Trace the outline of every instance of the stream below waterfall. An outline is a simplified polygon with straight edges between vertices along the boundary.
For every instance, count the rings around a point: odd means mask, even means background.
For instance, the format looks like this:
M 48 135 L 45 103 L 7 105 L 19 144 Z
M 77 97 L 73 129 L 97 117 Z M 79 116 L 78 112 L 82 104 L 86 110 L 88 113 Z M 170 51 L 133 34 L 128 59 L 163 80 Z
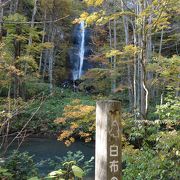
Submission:
M 37 137 L 33 138 L 26 138 L 25 140 L 19 149 L 20 152 L 27 152 L 31 155 L 34 155 L 33 160 L 34 158 L 35 163 L 39 162 L 43 160 L 46 160 L 50 158 L 53 160 L 54 160 L 56 156 L 60 157 L 65 156 L 68 151 L 77 152 L 75 151 L 80 151 L 84 154 L 85 158 L 85 160 L 89 160 L 91 157 L 95 155 L 95 145 L 93 142 L 89 143 L 85 143 L 81 141 L 77 141 L 70 146 L 71 147 L 66 147 L 63 142 L 60 142 L 58 141 L 54 138 L 40 138 Z M 47 165 L 43 165 L 39 170 L 42 176 L 48 173 L 51 171 Z M 17 142 L 16 142 L 9 148 L 8 153 L 8 154 L 17 148 Z M 91 174 L 90 172 L 90 177 L 86 177 L 85 179 L 93 180 L 94 174 L 94 169 Z

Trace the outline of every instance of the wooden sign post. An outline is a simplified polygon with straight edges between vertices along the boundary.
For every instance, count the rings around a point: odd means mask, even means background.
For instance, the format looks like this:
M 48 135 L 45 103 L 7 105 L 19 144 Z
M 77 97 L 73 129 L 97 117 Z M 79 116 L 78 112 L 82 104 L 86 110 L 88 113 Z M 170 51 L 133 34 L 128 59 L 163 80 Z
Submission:
M 109 100 L 105 101 L 98 101 L 96 105 L 96 144 L 95 165 L 95 180 L 122 180 L 122 170 L 121 163 L 122 159 L 121 140 L 121 134 L 122 130 L 121 121 L 121 106 L 119 101 Z

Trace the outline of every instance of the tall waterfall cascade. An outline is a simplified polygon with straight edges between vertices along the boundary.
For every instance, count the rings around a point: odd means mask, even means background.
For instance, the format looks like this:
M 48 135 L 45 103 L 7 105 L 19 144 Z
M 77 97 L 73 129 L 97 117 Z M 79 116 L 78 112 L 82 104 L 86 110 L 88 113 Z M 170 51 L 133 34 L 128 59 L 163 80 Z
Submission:
M 79 62 L 80 60 L 79 67 L 79 71 L 77 79 L 81 79 L 80 78 L 82 75 L 82 71 L 84 59 L 85 47 L 85 29 L 84 22 L 83 20 L 80 24 L 80 28 L 81 38 L 81 43 L 79 53 Z M 75 78 L 74 80 L 76 80 Z
M 89 69 L 92 68 L 92 64 L 89 60 L 89 56 L 92 54 L 91 45 L 91 31 L 90 29 L 85 27 L 85 23 L 83 20 L 82 22 L 74 27 L 73 36 L 72 34 L 73 45 L 69 52 L 69 57 L 71 69 L 71 75 L 70 79 L 74 81 L 80 79 L 85 72 Z
M 73 56 L 73 62 L 74 60 L 73 64 L 72 75 L 73 80 L 75 80 L 80 79 L 83 73 L 84 56 L 85 54 L 85 34 L 86 32 L 84 22 L 83 20 L 80 24 L 76 33 L 78 45 L 78 51 L 76 56 L 79 56 L 75 58 Z

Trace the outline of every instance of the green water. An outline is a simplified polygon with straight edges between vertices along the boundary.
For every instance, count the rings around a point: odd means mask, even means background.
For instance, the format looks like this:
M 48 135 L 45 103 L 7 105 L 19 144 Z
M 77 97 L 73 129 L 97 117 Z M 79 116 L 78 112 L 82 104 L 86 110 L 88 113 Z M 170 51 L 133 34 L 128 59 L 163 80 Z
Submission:
M 48 158 L 55 159 L 56 156 L 60 157 L 65 156 L 68 151 L 77 152 L 75 151 L 80 151 L 85 155 L 85 159 L 88 160 L 93 156 L 95 155 L 95 147 L 94 143 L 86 143 L 79 141 L 77 141 L 70 146 L 71 147 L 66 147 L 64 144 L 64 143 L 58 141 L 54 138 L 26 138 L 25 140 L 19 149 L 20 152 L 29 152 L 30 155 L 34 155 L 34 158 L 35 162 L 38 162 L 42 160 L 47 160 Z M 44 165 L 39 169 L 41 174 L 43 175 L 48 173 L 50 170 L 48 166 Z M 16 142 L 9 148 L 8 153 L 17 148 L 17 142 Z M 94 174 L 94 169 L 88 178 L 85 179 L 89 179 L 93 180 Z

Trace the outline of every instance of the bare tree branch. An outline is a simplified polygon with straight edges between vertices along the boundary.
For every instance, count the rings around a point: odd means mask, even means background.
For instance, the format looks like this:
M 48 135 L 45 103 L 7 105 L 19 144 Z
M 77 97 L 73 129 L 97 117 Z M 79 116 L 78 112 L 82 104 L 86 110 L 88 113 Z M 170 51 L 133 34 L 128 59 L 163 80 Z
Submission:
M 46 100 L 47 98 L 44 100 L 43 101 L 43 97 L 42 100 L 39 106 L 29 119 L 24 125 L 22 128 L 13 139 L 7 146 L 4 152 L 5 154 L 7 151 L 7 150 L 12 144 L 22 133 L 33 118 L 40 109 L 43 104 Z
M 46 21 L 34 22 L 34 24 L 42 24 L 46 23 L 46 24 L 50 23 L 54 23 L 59 22 L 59 21 L 64 19 L 70 16 L 71 15 L 67 15 L 63 17 L 55 20 L 53 21 Z M 0 23 L 7 24 L 31 24 L 32 22 L 31 21 L 27 22 L 23 22 L 11 21 L 0 21 Z
M 0 4 L 0 9 L 3 8 L 9 4 L 12 0 L 8 0 L 5 2 Z

